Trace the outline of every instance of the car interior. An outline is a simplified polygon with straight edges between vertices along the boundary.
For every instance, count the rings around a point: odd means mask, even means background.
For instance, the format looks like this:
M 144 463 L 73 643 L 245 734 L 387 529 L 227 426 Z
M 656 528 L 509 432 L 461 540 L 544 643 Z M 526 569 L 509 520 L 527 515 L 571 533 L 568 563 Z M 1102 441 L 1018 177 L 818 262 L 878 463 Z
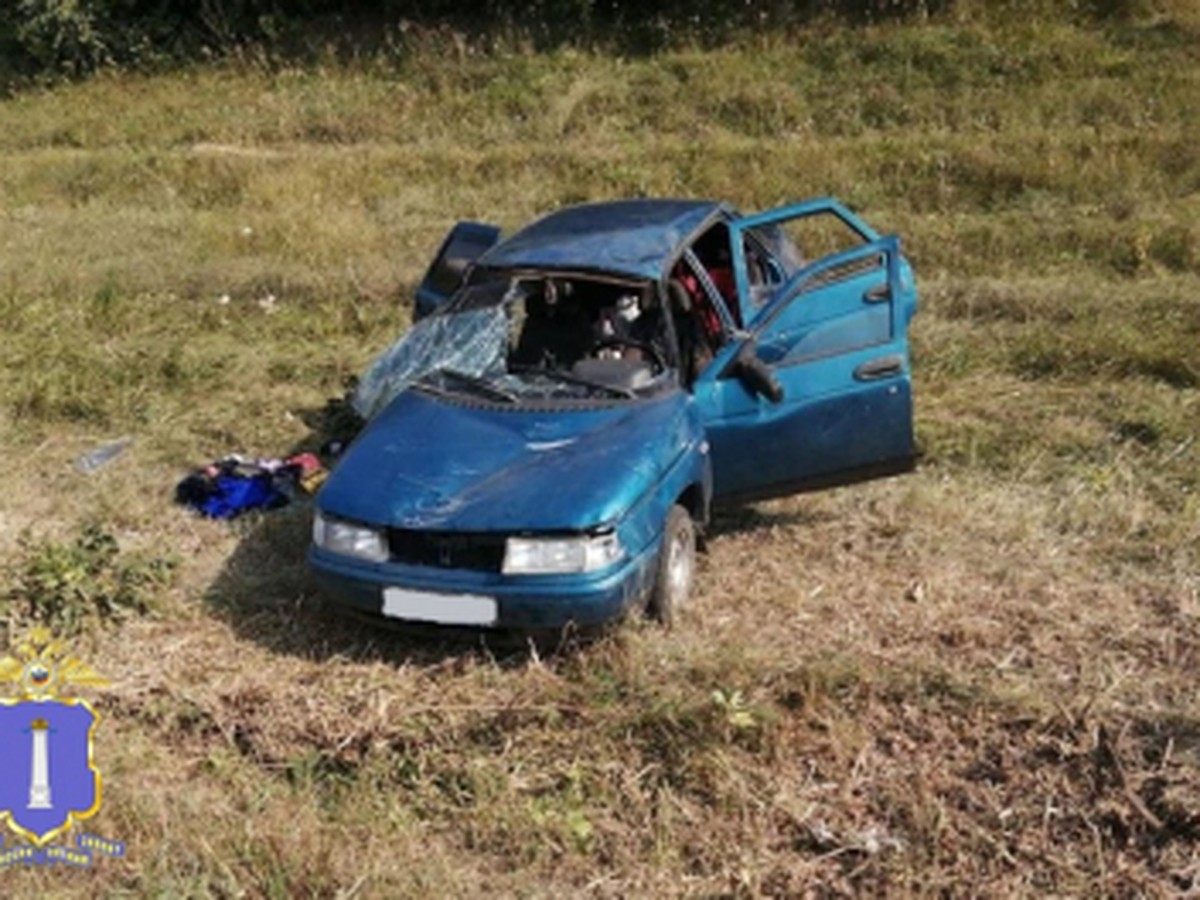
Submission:
M 691 385 L 728 338 L 729 326 L 740 329 L 742 321 L 732 267 L 729 227 L 716 223 L 694 241 L 672 269 L 664 302 L 650 284 L 607 280 L 593 276 L 528 275 L 517 280 L 510 309 L 508 370 L 546 368 L 622 390 L 636 391 L 649 387 L 668 369 L 676 369 L 683 384 Z
M 511 306 L 508 370 L 543 368 L 568 373 L 584 381 L 595 382 L 621 390 L 636 391 L 648 387 L 674 364 L 674 355 L 661 306 L 651 286 L 601 280 L 593 278 L 548 276 L 521 280 L 522 289 Z

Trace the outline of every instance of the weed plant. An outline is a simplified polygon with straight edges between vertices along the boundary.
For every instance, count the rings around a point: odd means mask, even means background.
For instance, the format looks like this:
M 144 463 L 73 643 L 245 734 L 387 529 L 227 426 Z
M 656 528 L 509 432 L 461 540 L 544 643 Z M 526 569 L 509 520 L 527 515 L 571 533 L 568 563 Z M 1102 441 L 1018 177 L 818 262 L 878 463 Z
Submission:
M 89 624 L 119 620 L 130 615 L 144 615 L 151 611 L 157 595 L 170 584 L 174 561 L 170 556 L 134 558 L 122 554 L 114 536 L 95 523 L 87 523 L 73 541 L 35 543 L 27 538 L 22 542 L 23 564 L 10 573 L 11 583 L 5 605 L 9 633 L 19 633 L 39 623 L 64 636 L 76 635 Z

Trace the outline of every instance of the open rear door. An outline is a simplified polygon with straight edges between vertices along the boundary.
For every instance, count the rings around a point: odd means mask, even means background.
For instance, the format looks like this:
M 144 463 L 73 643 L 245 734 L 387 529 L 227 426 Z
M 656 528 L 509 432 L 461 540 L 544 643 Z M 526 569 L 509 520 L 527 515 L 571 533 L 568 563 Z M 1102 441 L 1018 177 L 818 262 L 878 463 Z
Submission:
M 428 315 L 453 294 L 463 282 L 471 264 L 499 241 L 500 229 L 489 224 L 467 221 L 463 221 L 455 225 L 447 235 L 417 290 L 414 320 L 418 320 Z

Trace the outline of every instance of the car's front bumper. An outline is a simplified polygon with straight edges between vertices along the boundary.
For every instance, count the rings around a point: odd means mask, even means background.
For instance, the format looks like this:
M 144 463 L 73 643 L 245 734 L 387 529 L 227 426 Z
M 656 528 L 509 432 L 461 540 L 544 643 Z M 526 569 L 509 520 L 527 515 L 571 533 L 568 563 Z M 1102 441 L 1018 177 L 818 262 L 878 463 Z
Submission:
M 483 627 L 503 629 L 542 629 L 596 625 L 615 620 L 643 601 L 652 586 L 658 549 L 656 545 L 601 572 L 548 576 L 507 576 L 495 573 L 360 561 L 310 545 L 308 559 L 319 583 L 334 600 L 359 612 L 384 615 L 384 591 L 390 587 L 452 597 L 463 595 L 495 599 L 497 614 L 495 622 Z M 407 620 L 438 623 L 435 612 L 433 616 Z

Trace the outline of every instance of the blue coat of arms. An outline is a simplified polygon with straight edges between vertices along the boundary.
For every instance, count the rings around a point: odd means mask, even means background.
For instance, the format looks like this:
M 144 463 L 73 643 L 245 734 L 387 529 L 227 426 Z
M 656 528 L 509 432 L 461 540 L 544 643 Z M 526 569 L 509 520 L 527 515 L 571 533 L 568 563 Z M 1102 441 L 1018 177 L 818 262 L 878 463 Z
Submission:
M 88 817 L 98 811 L 101 795 L 100 777 L 91 760 L 91 732 L 97 717 L 85 701 L 33 700 L 0 704 L 0 817 L 6 817 L 11 828 L 38 846 L 45 844 L 68 827 L 72 821 Z
M 0 680 L 20 682 L 21 699 L 0 699 L 0 821 L 6 821 L 11 830 L 40 848 L 77 822 L 98 812 L 101 799 L 101 781 L 92 759 L 92 737 L 97 715 L 84 699 L 59 699 L 58 690 L 69 685 L 104 683 L 89 667 L 65 653 L 65 648 L 40 628 L 17 647 L 19 659 L 8 657 L 0 660 Z

